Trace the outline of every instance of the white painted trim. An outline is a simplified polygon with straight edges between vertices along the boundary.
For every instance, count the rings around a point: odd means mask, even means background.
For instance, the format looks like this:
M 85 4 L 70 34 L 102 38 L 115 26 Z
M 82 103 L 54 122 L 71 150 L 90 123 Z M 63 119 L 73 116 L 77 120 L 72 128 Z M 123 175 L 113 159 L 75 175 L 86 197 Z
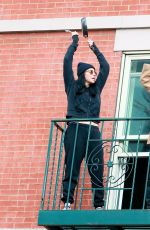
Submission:
M 78 17 L 74 18 L 65 18 L 33 19 L 4 20 L 0 20 L 0 33 L 13 32 L 17 32 L 48 31 L 62 31 L 66 29 L 77 30 L 81 30 L 81 17 Z M 150 15 L 137 15 L 135 16 L 116 16 L 94 17 L 87 17 L 87 22 L 89 31 L 90 30 L 115 29 L 136 28 L 150 28 Z
M 117 103 L 115 117 L 126 117 L 126 112 L 127 94 L 128 87 L 130 75 L 130 65 L 132 60 L 139 60 L 146 59 L 150 59 L 150 51 L 148 52 L 144 52 L 144 51 L 142 52 L 127 52 L 123 53 L 121 67 L 120 79 L 119 83 L 118 94 L 117 99 L 118 97 Z M 121 135 L 122 137 L 122 133 L 121 129 L 117 129 L 121 132 L 118 133 L 118 139 Z
M 126 117 L 126 109 L 128 93 L 128 87 L 130 76 L 130 71 L 131 61 L 134 60 L 146 59 L 146 58 L 150 59 L 150 52 L 124 52 L 122 58 L 121 69 L 119 85 L 118 91 L 116 112 L 115 117 Z M 122 184 L 118 185 L 120 189 L 124 187 L 125 167 L 121 167 L 120 163 L 120 159 L 124 158 L 124 161 L 128 156 L 135 157 L 149 157 L 150 153 L 150 152 L 137 152 L 127 152 L 127 148 L 125 153 L 124 148 L 118 148 L 119 152 L 115 152 L 114 156 L 112 156 L 114 164 L 110 172 L 112 174 L 109 174 L 115 178 L 120 178 L 117 182 L 120 182 L 121 178 L 122 179 Z M 121 209 L 123 194 L 123 189 L 119 194 L 119 190 L 110 190 L 108 194 L 109 196 L 107 199 L 108 209 Z M 124 135 L 124 122 L 119 121 L 117 128 L 116 138 L 124 140 L 125 136 Z M 127 134 L 126 138 L 132 140 L 136 140 L 140 138 L 140 140 L 147 140 L 148 136 L 149 135 L 140 135 L 140 137 L 138 135 L 131 135 Z M 121 142 L 117 144 L 121 145 Z
M 120 29 L 116 30 L 116 33 L 114 47 L 114 51 L 121 51 L 123 50 L 128 51 L 139 50 L 137 51 L 144 50 L 150 50 L 150 28 L 145 28 L 141 29 Z

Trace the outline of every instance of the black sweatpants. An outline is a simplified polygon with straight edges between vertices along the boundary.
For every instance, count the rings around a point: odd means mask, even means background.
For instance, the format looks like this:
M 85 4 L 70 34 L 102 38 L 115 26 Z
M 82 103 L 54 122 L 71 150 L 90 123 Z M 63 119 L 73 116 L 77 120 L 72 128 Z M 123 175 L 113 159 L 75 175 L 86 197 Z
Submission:
M 91 179 L 92 189 L 96 188 L 94 194 L 94 207 L 100 207 L 104 205 L 103 176 L 103 149 L 102 142 L 100 139 L 100 135 L 99 128 L 95 126 L 90 126 L 86 124 L 78 124 L 78 131 L 77 128 L 77 123 L 70 123 L 67 128 L 64 141 L 65 151 L 65 176 L 63 182 L 63 194 L 62 201 L 65 203 L 67 200 L 70 204 L 74 202 L 74 193 L 78 180 L 81 165 L 82 161 L 85 157 L 87 145 L 88 145 L 88 149 L 86 158 L 86 162 Z M 97 139 L 94 141 L 90 141 L 87 144 L 88 140 L 89 128 L 90 130 L 90 139 Z M 76 138 L 76 143 L 74 142 Z M 69 181 L 71 182 L 69 186 Z M 76 134 L 77 131 L 77 136 Z

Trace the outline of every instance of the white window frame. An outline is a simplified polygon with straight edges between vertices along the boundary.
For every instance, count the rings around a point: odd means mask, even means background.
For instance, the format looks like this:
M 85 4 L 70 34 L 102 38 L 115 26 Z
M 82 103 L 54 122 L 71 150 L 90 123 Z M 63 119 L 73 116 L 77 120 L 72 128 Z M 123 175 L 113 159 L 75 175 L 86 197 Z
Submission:
M 131 62 L 134 60 L 150 59 L 150 52 L 133 52 L 135 53 L 129 52 L 127 52 L 123 54 L 122 59 L 120 77 L 120 79 L 118 91 L 118 97 L 115 117 L 118 118 L 125 118 L 126 116 L 126 106 L 128 94 L 128 88 L 130 77 L 130 72 Z M 127 154 L 122 151 L 118 151 L 118 153 L 114 155 L 113 161 L 117 164 L 113 166 L 111 170 L 110 170 L 113 176 L 117 175 L 118 179 L 120 177 L 122 178 L 117 182 L 115 183 L 121 184 L 117 187 L 119 188 L 123 188 L 124 187 L 124 183 L 119 182 L 124 181 L 124 177 L 121 177 L 121 174 L 125 174 L 121 168 L 121 164 L 118 163 L 122 160 L 126 160 Z M 123 190 L 119 191 L 114 189 L 107 192 L 106 207 L 106 208 L 111 209 L 121 209 L 122 202 Z M 119 122 L 118 128 L 117 129 L 116 138 L 124 140 L 123 130 L 124 126 L 124 122 Z M 138 152 L 138 157 L 143 156 L 149 156 L 150 152 Z M 138 135 L 127 135 L 127 138 L 131 139 L 136 140 Z M 141 135 L 139 140 L 147 140 L 148 136 L 149 135 Z M 137 156 L 137 152 L 135 152 L 130 154 L 134 157 Z M 128 153 L 129 157 L 130 153 Z M 120 144 L 119 141 L 118 144 Z M 119 195 L 119 200 L 118 198 Z

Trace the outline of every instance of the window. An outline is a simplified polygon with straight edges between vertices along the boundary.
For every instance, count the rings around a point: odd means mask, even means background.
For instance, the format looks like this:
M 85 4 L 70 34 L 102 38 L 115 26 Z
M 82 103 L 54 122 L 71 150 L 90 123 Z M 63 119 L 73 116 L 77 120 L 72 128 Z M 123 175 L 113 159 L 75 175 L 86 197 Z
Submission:
M 118 122 L 118 126 L 116 135 L 118 140 L 120 138 L 119 145 L 122 145 L 122 150 L 113 156 L 115 164 L 110 173 L 114 176 L 121 178 L 121 184 L 119 178 L 118 183 L 118 189 L 120 188 L 120 190 L 112 190 L 109 193 L 109 199 L 107 199 L 108 203 L 108 208 L 112 209 L 131 208 L 140 208 L 144 207 L 144 203 L 143 199 L 145 191 L 145 187 L 146 179 L 148 171 L 150 148 L 147 144 L 147 138 L 150 131 L 150 120 L 147 119 L 150 117 L 150 95 L 143 87 L 140 82 L 140 78 L 144 62 L 150 64 L 150 54 L 124 54 L 122 61 L 121 78 L 120 78 L 116 112 L 116 117 L 121 118 L 141 118 L 139 117 L 147 118 L 144 120 L 130 120 Z M 143 174 L 140 179 L 143 184 L 143 190 L 138 191 L 139 187 L 137 181 L 138 181 L 139 171 L 142 169 L 139 167 L 144 167 Z M 138 205 L 137 199 L 141 200 Z M 129 187 L 128 191 L 123 189 Z M 124 167 L 120 166 L 124 163 Z M 139 198 L 137 195 L 139 192 Z

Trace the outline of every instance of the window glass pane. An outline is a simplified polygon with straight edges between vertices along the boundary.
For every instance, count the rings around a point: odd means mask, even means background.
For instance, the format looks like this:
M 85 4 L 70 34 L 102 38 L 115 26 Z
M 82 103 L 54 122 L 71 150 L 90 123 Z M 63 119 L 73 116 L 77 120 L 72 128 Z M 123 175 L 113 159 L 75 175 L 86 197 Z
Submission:
M 131 68 L 131 73 L 143 72 L 142 71 L 143 65 L 144 63 L 149 64 L 150 64 L 150 60 L 148 59 L 143 59 L 141 60 L 136 60 L 132 61 Z
M 140 77 L 141 73 L 139 74 L 135 73 L 131 73 L 130 76 L 129 85 L 128 96 L 127 115 L 129 117 L 150 117 L 150 95 L 144 88 L 141 84 L 140 81 Z M 140 121 L 134 121 L 130 122 L 129 129 L 129 134 L 133 135 L 142 134 L 148 134 L 150 129 L 150 123 L 147 119 L 147 121 L 143 121 L 139 122 Z M 137 67 L 135 68 L 130 67 L 132 69 L 140 71 L 142 69 L 140 69 L 142 65 L 143 60 L 138 60 L 131 62 L 131 66 Z
M 138 141 L 129 141 L 128 146 L 128 150 L 126 151 L 131 152 L 138 152 L 136 151 L 141 152 L 149 152 L 150 150 L 150 148 L 148 144 L 147 146 L 147 141 L 140 141 L 138 144 Z

